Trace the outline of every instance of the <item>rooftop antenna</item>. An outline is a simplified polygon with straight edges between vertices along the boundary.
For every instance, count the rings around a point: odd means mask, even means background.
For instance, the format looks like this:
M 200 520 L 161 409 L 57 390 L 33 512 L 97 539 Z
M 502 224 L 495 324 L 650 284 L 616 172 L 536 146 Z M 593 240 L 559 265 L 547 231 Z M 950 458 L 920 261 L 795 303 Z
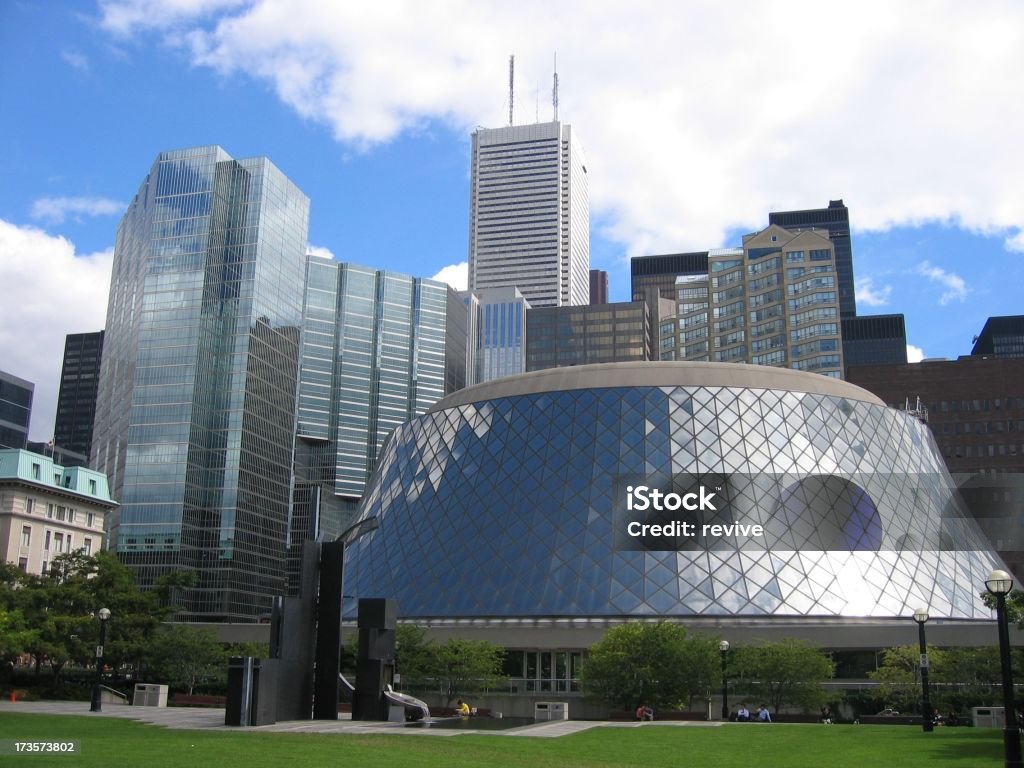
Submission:
M 513 126 L 513 109 L 514 87 L 514 55 L 511 54 L 509 64 L 509 126 Z
M 555 52 L 554 57 L 553 89 L 552 101 L 554 112 L 554 121 L 558 122 L 558 85 L 557 62 L 557 52 Z

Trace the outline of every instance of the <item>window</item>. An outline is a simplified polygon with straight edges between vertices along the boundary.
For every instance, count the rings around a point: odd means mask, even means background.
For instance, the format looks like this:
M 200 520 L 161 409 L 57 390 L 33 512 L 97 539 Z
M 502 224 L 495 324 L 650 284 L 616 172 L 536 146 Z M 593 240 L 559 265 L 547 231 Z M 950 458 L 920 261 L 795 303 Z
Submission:
M 44 551 L 49 551 L 51 542 L 51 531 L 45 531 L 44 544 Z
M 41 465 L 37 463 L 32 463 L 32 479 L 37 480 L 41 480 Z
M 35 500 L 32 498 L 27 498 L 25 501 L 25 510 L 26 514 L 33 514 L 35 507 Z
M 21 536 L 21 547 L 30 547 L 31 543 L 31 526 L 23 526 Z
M 53 503 L 47 503 L 47 519 L 54 519 L 55 513 L 55 509 Z
M 19 560 L 19 567 L 22 571 L 27 572 L 28 568 L 28 557 L 20 557 Z
M 97 494 L 97 484 L 95 479 L 89 479 L 88 484 L 90 494 L 95 495 Z
M 88 527 L 93 527 L 95 520 L 95 513 L 87 513 L 87 523 Z
M 85 538 L 83 544 L 84 554 L 88 556 L 92 554 L 92 540 L 89 538 Z
M 64 541 L 64 534 L 60 532 L 56 532 L 53 537 L 54 551 L 59 553 L 63 551 Z

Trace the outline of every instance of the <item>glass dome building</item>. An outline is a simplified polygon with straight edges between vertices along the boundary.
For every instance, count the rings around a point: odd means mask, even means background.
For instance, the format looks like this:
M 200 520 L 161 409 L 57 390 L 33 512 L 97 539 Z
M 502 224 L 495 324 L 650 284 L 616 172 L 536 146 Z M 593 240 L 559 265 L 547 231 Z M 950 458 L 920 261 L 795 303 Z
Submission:
M 731 621 L 856 623 L 868 620 L 906 619 L 922 605 L 935 617 L 968 622 L 992 619 L 980 596 L 986 576 L 1001 563 L 973 522 L 962 514 L 951 479 L 925 425 L 854 385 L 819 375 L 769 367 L 704 363 L 625 363 L 552 369 L 494 381 L 456 392 L 393 433 L 363 500 L 360 517 L 377 516 L 380 525 L 347 550 L 346 594 L 397 598 L 402 619 L 498 626 L 658 617 L 722 625 Z

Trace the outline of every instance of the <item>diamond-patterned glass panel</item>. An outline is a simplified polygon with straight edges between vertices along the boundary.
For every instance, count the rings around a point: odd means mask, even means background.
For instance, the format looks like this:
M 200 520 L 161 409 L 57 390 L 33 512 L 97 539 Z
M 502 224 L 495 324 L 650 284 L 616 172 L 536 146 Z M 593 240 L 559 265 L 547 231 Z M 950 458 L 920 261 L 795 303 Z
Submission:
M 736 387 L 698 387 L 693 385 L 552 391 L 503 397 L 428 413 L 394 431 L 365 495 L 360 515 L 379 517 L 380 527 L 357 540 L 346 553 L 346 593 L 395 597 L 405 617 L 655 616 L 902 616 L 924 604 L 935 617 L 990 618 L 978 597 L 979 585 L 999 563 L 975 525 L 953 503 L 950 480 L 926 427 L 904 414 L 876 404 L 820 394 Z M 615 550 L 615 524 L 621 478 L 706 477 L 709 472 L 727 478 L 729 510 L 707 520 L 764 525 L 763 539 L 729 537 L 677 551 L 641 552 Z

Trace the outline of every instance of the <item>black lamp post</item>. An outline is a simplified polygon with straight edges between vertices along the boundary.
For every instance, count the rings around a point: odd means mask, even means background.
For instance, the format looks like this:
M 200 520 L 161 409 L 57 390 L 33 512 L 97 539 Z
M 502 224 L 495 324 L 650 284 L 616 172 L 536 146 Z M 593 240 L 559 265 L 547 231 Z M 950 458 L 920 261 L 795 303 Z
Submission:
M 100 626 L 99 643 L 96 648 L 96 661 L 97 667 L 96 680 L 93 687 L 90 711 L 97 712 L 102 711 L 101 694 L 102 675 L 104 666 L 104 647 L 107 623 L 111 616 L 110 610 L 106 608 L 101 608 L 98 612 L 98 617 L 100 621 Z
M 722 717 L 723 721 L 727 721 L 730 715 L 727 697 L 727 655 L 731 644 L 726 640 L 722 640 L 719 644 L 721 655 L 722 687 Z
M 1004 763 L 1007 768 L 1021 768 L 1022 764 L 1020 738 L 1016 720 L 1011 664 L 1009 635 L 1005 599 L 1013 586 L 1012 576 L 1005 571 L 997 570 L 992 572 L 985 583 L 988 591 L 997 598 L 997 620 L 1002 670 L 1003 698 L 1005 718 L 1003 735 L 1004 747 Z
M 914 612 L 913 617 L 918 626 L 920 661 L 920 668 L 922 687 L 922 728 L 924 732 L 933 732 L 934 724 L 929 697 L 929 686 L 928 682 L 929 666 L 925 634 L 925 623 L 929 620 L 929 615 L 926 609 L 922 608 Z

